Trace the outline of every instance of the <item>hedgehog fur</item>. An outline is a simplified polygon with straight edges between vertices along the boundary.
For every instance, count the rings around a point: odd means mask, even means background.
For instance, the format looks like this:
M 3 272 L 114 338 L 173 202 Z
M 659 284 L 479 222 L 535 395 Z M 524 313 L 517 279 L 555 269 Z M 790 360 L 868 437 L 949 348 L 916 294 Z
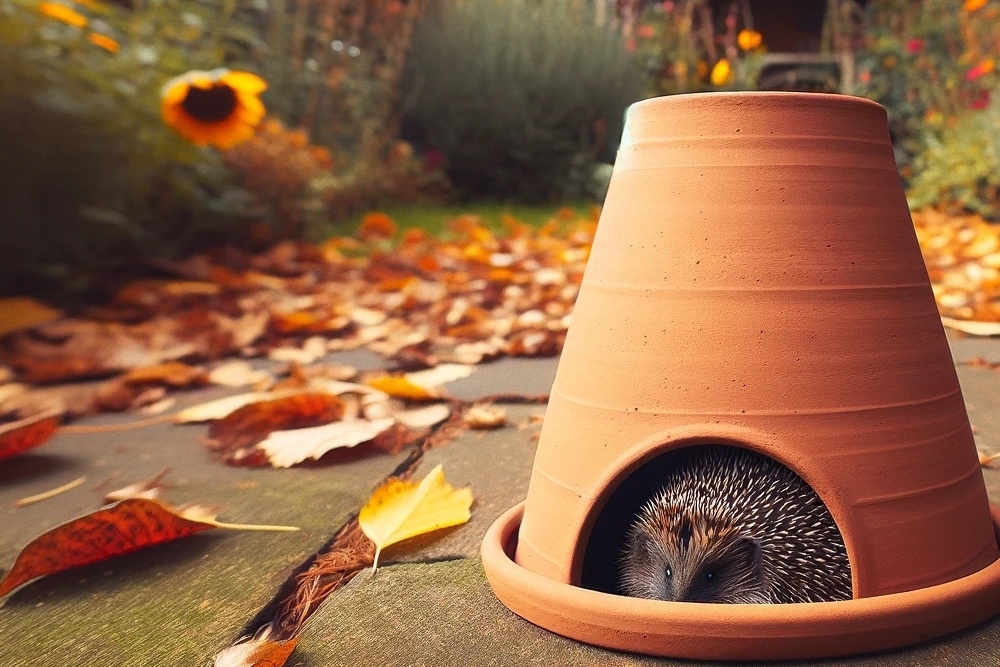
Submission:
M 843 539 L 823 501 L 796 473 L 770 458 L 743 448 L 710 444 L 685 451 L 659 491 L 642 508 L 626 536 L 618 572 L 621 591 L 628 596 L 680 601 L 735 603 L 782 603 L 844 600 L 852 598 L 851 570 Z

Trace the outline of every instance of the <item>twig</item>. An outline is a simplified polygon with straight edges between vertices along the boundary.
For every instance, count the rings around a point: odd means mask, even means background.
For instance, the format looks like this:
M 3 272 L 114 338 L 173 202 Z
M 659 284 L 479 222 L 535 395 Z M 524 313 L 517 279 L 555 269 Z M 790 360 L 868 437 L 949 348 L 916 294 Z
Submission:
M 292 532 L 302 530 L 298 527 L 275 525 L 245 524 L 239 524 L 220 522 L 216 520 L 200 520 L 204 523 L 209 523 L 217 528 L 246 531 Z
M 79 477 L 73 481 L 51 490 L 20 499 L 14 502 L 16 507 L 22 507 L 48 499 L 82 485 L 86 479 L 85 477 Z
M 175 415 L 170 414 L 168 415 L 160 415 L 141 420 L 134 421 L 122 424 L 96 425 L 73 425 L 63 426 L 58 429 L 58 433 L 79 434 L 99 434 L 131 430 L 173 420 Z

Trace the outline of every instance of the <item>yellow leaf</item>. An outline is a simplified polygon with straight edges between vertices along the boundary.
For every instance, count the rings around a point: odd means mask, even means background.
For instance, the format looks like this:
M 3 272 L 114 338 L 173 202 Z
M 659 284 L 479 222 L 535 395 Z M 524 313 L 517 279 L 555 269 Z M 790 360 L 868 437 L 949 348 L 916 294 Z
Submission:
M 387 394 L 399 398 L 418 400 L 425 400 L 439 397 L 438 395 L 424 387 L 414 383 L 405 377 L 399 377 L 385 375 L 367 379 L 366 384 Z
M 377 568 L 378 558 L 383 548 L 410 538 L 444 528 L 464 524 L 469 520 L 472 495 L 470 488 L 456 489 L 446 482 L 440 463 L 419 483 L 392 477 L 375 491 L 361 510 L 358 518 L 361 529 L 377 546 L 372 570 Z

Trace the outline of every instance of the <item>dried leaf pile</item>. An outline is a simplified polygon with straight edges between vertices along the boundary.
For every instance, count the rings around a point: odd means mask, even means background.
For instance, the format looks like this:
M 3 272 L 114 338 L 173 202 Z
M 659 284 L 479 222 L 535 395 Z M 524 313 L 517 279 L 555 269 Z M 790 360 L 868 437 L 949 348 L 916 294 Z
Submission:
M 308 362 L 329 351 L 362 347 L 424 367 L 444 361 L 475 363 L 500 356 L 554 355 L 560 348 L 596 228 L 596 218 L 555 221 L 539 230 L 509 218 L 506 234 L 495 234 L 476 217 L 464 216 L 451 221 L 450 240 L 435 239 L 417 230 L 406 231 L 396 243 L 386 240 L 372 221 L 354 237 L 333 238 L 320 246 L 285 243 L 257 256 L 229 249 L 160 267 L 174 275 L 168 279 L 139 281 L 125 286 L 110 302 L 79 317 L 55 319 L 51 310 L 19 305 L 12 328 L 35 325 L 7 335 L 0 357 L 25 382 L 46 383 L 112 375 L 178 360 L 201 361 L 232 355 L 271 355 L 282 360 Z M 202 381 L 198 374 L 188 378 L 178 366 L 178 383 Z M 130 384 L 143 384 L 142 375 L 129 378 Z
M 447 362 L 474 364 L 504 356 L 550 356 L 560 352 L 596 228 L 597 212 L 580 219 L 567 209 L 539 230 L 506 218 L 504 233 L 494 232 L 475 216 L 455 217 L 445 238 L 434 238 L 416 229 L 398 234 L 391 220 L 380 214 L 369 214 L 355 236 L 334 238 L 319 246 L 285 243 L 257 256 L 228 248 L 159 267 L 167 277 L 126 284 L 110 302 L 71 318 L 26 298 L 0 300 L 0 365 L 0 404 L 0 418 L 10 420 L 60 406 L 69 415 L 144 407 L 160 411 L 169 391 L 209 383 L 242 386 L 268 382 L 265 374 L 232 357 L 260 357 L 306 365 L 330 352 L 364 347 L 379 353 L 401 367 L 424 368 Z M 974 334 L 1000 334 L 1000 231 L 978 216 L 951 216 L 931 210 L 912 214 L 940 310 L 948 323 Z M 40 397 L 12 380 L 38 385 L 90 378 L 110 378 L 97 388 Z M 986 322 L 990 326 L 954 324 L 951 320 Z
M 1000 227 L 974 215 L 955 216 L 932 210 L 913 213 L 914 226 L 933 287 L 939 310 L 943 316 L 956 320 L 995 324 L 1000 323 Z M 1000 327 L 964 327 L 967 333 L 993 335 L 1000 334 Z

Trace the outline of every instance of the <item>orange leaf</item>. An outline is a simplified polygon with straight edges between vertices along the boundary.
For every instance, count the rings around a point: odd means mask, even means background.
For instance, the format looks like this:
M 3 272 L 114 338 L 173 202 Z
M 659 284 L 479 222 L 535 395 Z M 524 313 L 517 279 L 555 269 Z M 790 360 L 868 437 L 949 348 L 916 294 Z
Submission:
M 389 238 L 395 235 L 397 231 L 397 227 L 390 217 L 380 212 L 372 212 L 365 215 L 362 220 L 357 231 L 357 235 L 368 242 L 379 238 Z
M 126 384 L 145 384 L 149 383 L 162 384 L 174 387 L 185 387 L 193 385 L 202 385 L 207 383 L 208 377 L 203 369 L 191 366 L 179 361 L 168 361 L 161 363 L 133 369 L 126 373 L 123 379 Z
M 217 527 L 214 523 L 187 518 L 178 510 L 153 500 L 134 498 L 124 500 L 58 526 L 37 537 L 19 553 L 12 568 L 0 582 L 0 596 L 35 578 L 105 560 Z
M 11 297 L 0 299 L 0 335 L 34 327 L 61 317 L 62 313 L 30 298 L 24 297 Z
M 326 393 L 301 393 L 293 395 L 249 404 L 234 411 L 225 417 L 213 423 L 208 436 L 216 441 L 219 447 L 228 451 L 232 451 L 255 444 L 274 431 L 305 428 L 330 423 L 342 418 L 345 407 L 343 400 L 334 395 Z
M 44 413 L 4 425 L 0 429 L 0 459 L 12 456 L 38 446 L 47 441 L 56 430 L 60 422 L 61 412 L 48 411 Z

